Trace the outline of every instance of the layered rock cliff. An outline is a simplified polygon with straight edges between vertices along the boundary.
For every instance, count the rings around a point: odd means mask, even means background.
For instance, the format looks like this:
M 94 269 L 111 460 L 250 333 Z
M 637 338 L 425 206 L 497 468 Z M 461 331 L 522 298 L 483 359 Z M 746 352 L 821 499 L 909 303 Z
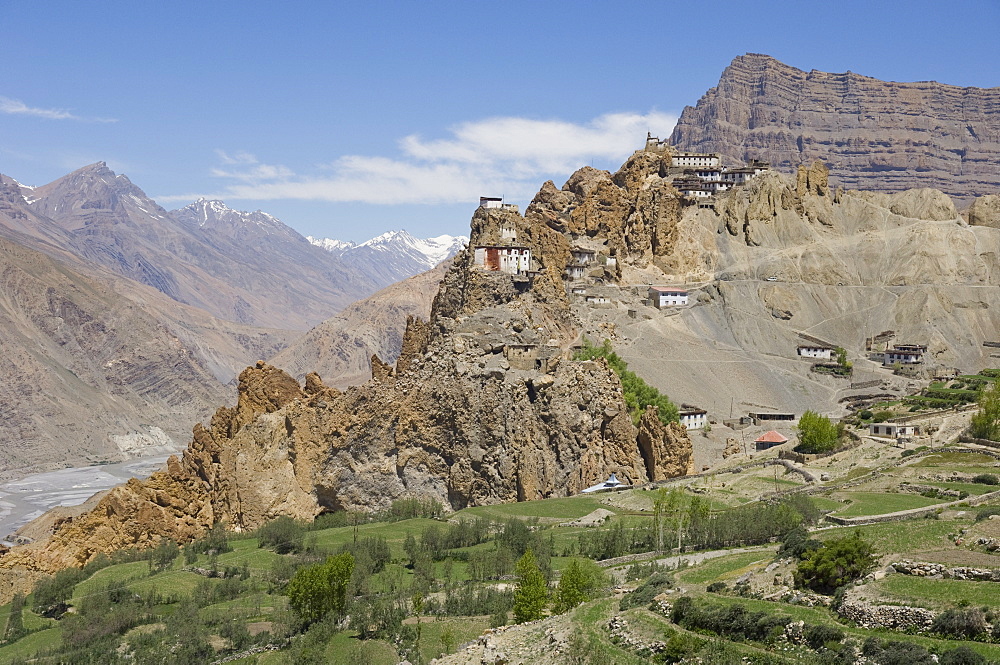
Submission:
M 925 187 L 935 188 L 953 196 L 967 198 L 996 192 L 1000 187 L 1000 88 L 963 88 L 935 82 L 888 82 L 850 72 L 839 74 L 795 69 L 766 55 L 748 54 L 735 58 L 724 71 L 717 86 L 709 90 L 694 107 L 685 108 L 669 141 L 682 150 L 720 153 L 728 164 L 741 164 L 751 159 L 764 159 L 785 173 L 818 159 L 829 165 L 834 186 L 888 192 Z

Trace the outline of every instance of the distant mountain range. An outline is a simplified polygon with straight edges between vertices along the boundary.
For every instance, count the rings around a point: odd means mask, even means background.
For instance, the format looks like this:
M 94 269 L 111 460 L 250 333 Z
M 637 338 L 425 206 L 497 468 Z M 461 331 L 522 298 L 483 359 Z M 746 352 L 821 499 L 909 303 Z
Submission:
M 320 239 L 307 236 L 309 242 L 328 251 L 348 265 L 366 274 L 375 276 L 393 283 L 434 267 L 458 253 L 468 242 L 468 237 L 444 235 L 423 239 L 415 238 L 404 230 L 388 232 L 359 244 L 347 241 L 325 238 Z

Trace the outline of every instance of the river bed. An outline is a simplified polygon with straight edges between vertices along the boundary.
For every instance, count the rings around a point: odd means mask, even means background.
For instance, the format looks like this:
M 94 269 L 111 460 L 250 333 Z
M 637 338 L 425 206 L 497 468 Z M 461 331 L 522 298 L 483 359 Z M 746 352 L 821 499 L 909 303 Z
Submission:
M 0 541 L 11 545 L 9 538 L 14 531 L 56 506 L 73 506 L 81 504 L 96 493 L 125 482 L 131 478 L 145 478 L 163 466 L 169 456 L 163 455 L 104 465 L 70 468 L 35 474 L 0 485 Z

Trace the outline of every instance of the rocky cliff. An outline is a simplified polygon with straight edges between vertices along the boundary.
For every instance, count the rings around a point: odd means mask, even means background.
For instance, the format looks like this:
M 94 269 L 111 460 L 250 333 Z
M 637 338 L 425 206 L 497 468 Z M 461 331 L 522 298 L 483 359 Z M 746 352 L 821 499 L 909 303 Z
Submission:
M 829 165 L 834 186 L 886 192 L 928 187 L 962 198 L 995 193 L 1000 186 L 1000 88 L 963 88 L 935 82 L 887 82 L 850 72 L 840 74 L 799 70 L 765 55 L 751 54 L 736 57 L 723 73 L 717 86 L 709 90 L 694 107 L 685 108 L 669 141 L 682 150 L 720 153 L 728 164 L 741 164 L 751 159 L 764 159 L 782 171 L 791 172 L 800 164 L 821 160 Z
M 395 368 L 373 356 L 371 380 L 342 392 L 326 386 L 317 374 L 308 374 L 304 387 L 283 371 L 262 362 L 240 374 L 237 406 L 218 410 L 208 426 L 196 426 L 188 450 L 146 481 L 132 481 L 109 492 L 93 511 L 60 523 L 51 537 L 0 556 L 0 569 L 14 571 L 5 580 L 83 563 L 99 552 L 131 546 L 145 547 L 167 537 L 186 542 L 220 521 L 237 530 L 253 529 L 281 514 L 306 519 L 329 510 L 384 508 L 397 497 L 431 497 L 452 508 L 573 494 L 615 472 L 624 483 L 644 483 L 691 472 L 692 444 L 682 426 L 662 424 L 653 409 L 643 414 L 638 428 L 634 425 L 617 374 L 603 361 L 572 361 L 572 349 L 580 336 L 580 323 L 571 310 L 562 277 L 578 240 L 618 251 L 625 262 L 649 262 L 658 254 L 651 244 L 658 230 L 668 235 L 680 209 L 674 192 L 657 184 L 655 195 L 645 191 L 656 168 L 640 160 L 629 162 L 617 175 L 583 172 L 558 197 L 547 184 L 523 218 L 514 211 L 478 209 L 473 217 L 471 245 L 488 244 L 513 226 L 519 240 L 538 257 L 539 270 L 531 280 L 477 267 L 470 252 L 460 252 L 444 276 L 427 322 L 409 317 Z M 595 196 L 616 200 L 611 214 Z M 573 211 L 582 205 L 591 211 L 573 220 Z M 610 278 L 618 269 L 602 267 Z M 575 226 L 559 230 L 562 220 Z

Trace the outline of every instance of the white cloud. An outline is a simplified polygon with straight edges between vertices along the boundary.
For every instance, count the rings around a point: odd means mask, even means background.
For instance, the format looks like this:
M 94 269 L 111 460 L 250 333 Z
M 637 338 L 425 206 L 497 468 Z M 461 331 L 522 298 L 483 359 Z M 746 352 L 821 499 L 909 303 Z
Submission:
M 349 155 L 338 158 L 316 175 L 299 175 L 286 166 L 261 163 L 252 153 L 216 151 L 224 168 L 214 168 L 211 175 L 231 182 L 220 192 L 205 196 L 230 200 L 270 200 L 285 199 L 382 204 L 416 203 L 435 204 L 463 202 L 476 199 L 480 194 L 503 195 L 511 200 L 530 199 L 545 179 L 563 180 L 578 168 L 593 161 L 618 164 L 643 145 L 647 131 L 666 137 L 676 122 L 676 116 L 654 111 L 646 114 L 616 113 L 602 115 L 582 125 L 559 120 L 538 120 L 516 117 L 499 117 L 464 123 L 450 129 L 448 138 L 427 140 L 415 134 L 400 139 L 398 157 Z M 191 200 L 194 195 L 159 197 L 164 201 Z
M 97 122 L 117 122 L 117 120 L 108 118 L 86 118 L 74 115 L 67 110 L 61 109 L 48 109 L 28 106 L 23 102 L 19 100 L 0 96 L 0 113 L 15 115 L 26 115 L 48 119 L 57 120 L 62 120 L 67 119 L 71 120 Z

